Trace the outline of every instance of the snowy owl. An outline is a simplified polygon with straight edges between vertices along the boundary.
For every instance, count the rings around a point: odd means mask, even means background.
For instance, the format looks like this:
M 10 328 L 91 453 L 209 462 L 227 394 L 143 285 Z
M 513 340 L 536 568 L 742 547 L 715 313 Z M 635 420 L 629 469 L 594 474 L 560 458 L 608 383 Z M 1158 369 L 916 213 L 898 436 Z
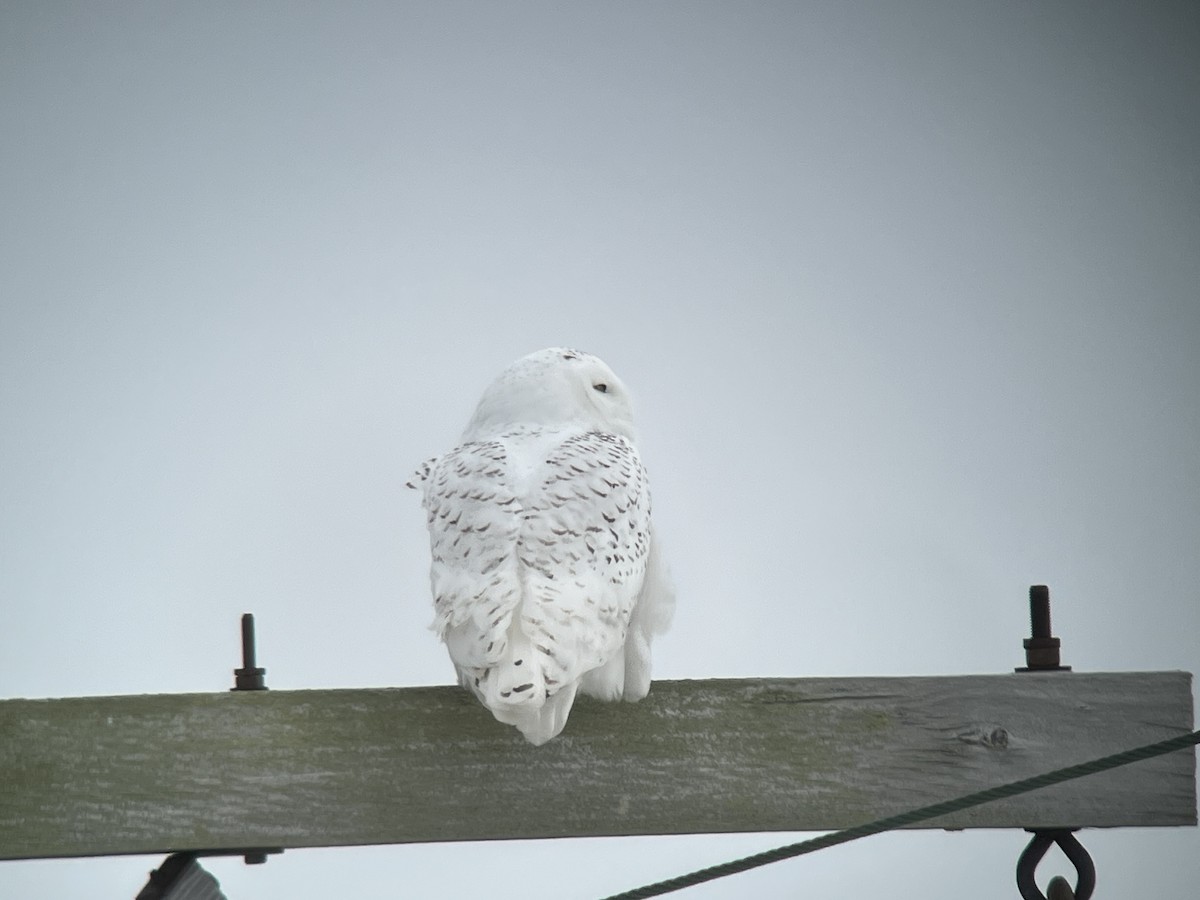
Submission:
M 423 464 L 408 486 L 422 490 L 431 542 L 434 627 L 446 644 L 461 681 L 503 723 L 515 726 L 532 744 L 542 744 L 562 732 L 578 690 L 605 700 L 644 698 L 650 687 L 650 640 L 669 626 L 675 600 L 651 525 L 647 476 L 634 442 L 631 401 L 624 385 L 603 361 L 587 353 L 554 347 L 530 354 L 511 365 L 486 389 L 457 447 Z

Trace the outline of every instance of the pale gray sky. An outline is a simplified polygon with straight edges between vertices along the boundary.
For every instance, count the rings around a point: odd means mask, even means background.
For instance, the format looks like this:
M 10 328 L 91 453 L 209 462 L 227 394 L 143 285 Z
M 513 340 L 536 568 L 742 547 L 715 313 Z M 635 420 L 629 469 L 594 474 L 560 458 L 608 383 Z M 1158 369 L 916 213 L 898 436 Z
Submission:
M 44 3 L 0 5 L 0 630 L 0 697 L 226 690 L 236 658 L 237 615 L 252 609 L 274 689 L 448 683 L 452 669 L 428 625 L 427 544 L 416 495 L 402 488 L 413 466 L 452 445 L 488 380 L 514 358 L 547 345 L 574 345 L 604 357 L 635 392 L 659 524 L 680 592 L 676 626 L 658 645 L 657 677 L 884 675 L 1004 672 L 1021 663 L 1028 584 L 1050 583 L 1066 663 L 1088 671 L 1200 669 L 1200 54 L 1200 7 L 1193 3 L 1042 3 Z M 597 896 L 793 840 L 789 834 L 289 851 L 261 868 L 209 861 L 231 897 Z M 872 895 L 1009 898 L 1022 832 L 916 833 L 877 837 L 679 895 L 700 898 Z M 1099 870 L 1097 897 L 1188 897 L 1200 881 L 1200 834 L 1181 829 L 1083 833 Z M 133 897 L 159 857 L 0 863 L 0 897 Z

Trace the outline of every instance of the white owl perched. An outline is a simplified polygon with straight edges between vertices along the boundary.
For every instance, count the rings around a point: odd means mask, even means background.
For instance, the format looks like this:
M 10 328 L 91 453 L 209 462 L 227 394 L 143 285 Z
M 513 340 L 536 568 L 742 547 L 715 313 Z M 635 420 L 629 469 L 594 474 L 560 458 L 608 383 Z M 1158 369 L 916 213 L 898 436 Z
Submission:
M 644 698 L 650 687 L 650 640 L 667 629 L 675 600 L 652 528 L 646 472 L 634 444 L 631 401 L 625 387 L 608 366 L 594 355 L 553 347 L 529 355 L 512 364 L 485 391 L 458 447 L 424 464 L 409 486 L 422 489 L 431 540 L 435 629 L 444 640 L 463 685 L 473 691 L 500 722 L 516 726 L 532 744 L 542 744 L 562 732 L 578 690 L 605 700 Z

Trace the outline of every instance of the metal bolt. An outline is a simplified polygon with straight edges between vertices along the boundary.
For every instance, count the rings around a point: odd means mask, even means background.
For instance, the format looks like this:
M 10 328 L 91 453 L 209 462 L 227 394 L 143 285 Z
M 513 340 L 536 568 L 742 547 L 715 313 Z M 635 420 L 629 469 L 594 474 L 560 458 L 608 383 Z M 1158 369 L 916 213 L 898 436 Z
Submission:
M 1052 637 L 1050 619 L 1049 592 L 1048 585 L 1032 585 L 1029 591 L 1030 604 L 1031 634 L 1034 639 L 1044 639 Z
M 1060 640 L 1052 636 L 1051 627 L 1049 590 L 1046 585 L 1032 585 L 1029 591 L 1031 630 L 1031 637 L 1023 641 L 1026 659 L 1026 666 L 1017 668 L 1017 672 L 1042 671 L 1070 671 L 1070 667 L 1061 665 L 1060 654 Z
M 265 677 L 266 668 L 256 667 L 256 656 L 254 622 L 254 615 L 246 612 L 241 619 L 242 652 L 243 666 L 234 670 L 235 678 L 235 687 L 230 690 L 237 691 L 266 690 Z

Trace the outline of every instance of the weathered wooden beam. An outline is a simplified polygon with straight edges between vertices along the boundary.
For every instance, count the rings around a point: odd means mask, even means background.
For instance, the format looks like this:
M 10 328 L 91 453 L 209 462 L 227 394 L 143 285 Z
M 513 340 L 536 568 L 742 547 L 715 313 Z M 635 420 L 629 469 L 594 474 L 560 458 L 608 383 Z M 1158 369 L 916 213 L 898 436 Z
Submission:
M 992 676 L 656 682 L 648 699 L 636 705 L 579 701 L 563 736 L 533 748 L 457 688 L 273 691 L 1 701 L 0 706 L 0 855 L 2 859 L 268 847 L 289 848 L 424 841 L 840 828 L 1176 735 L 1192 728 L 1191 676 L 1187 673 L 1017 674 Z M 929 822 L 937 828 L 1189 825 L 1196 824 L 1195 754 L 1183 751 Z

